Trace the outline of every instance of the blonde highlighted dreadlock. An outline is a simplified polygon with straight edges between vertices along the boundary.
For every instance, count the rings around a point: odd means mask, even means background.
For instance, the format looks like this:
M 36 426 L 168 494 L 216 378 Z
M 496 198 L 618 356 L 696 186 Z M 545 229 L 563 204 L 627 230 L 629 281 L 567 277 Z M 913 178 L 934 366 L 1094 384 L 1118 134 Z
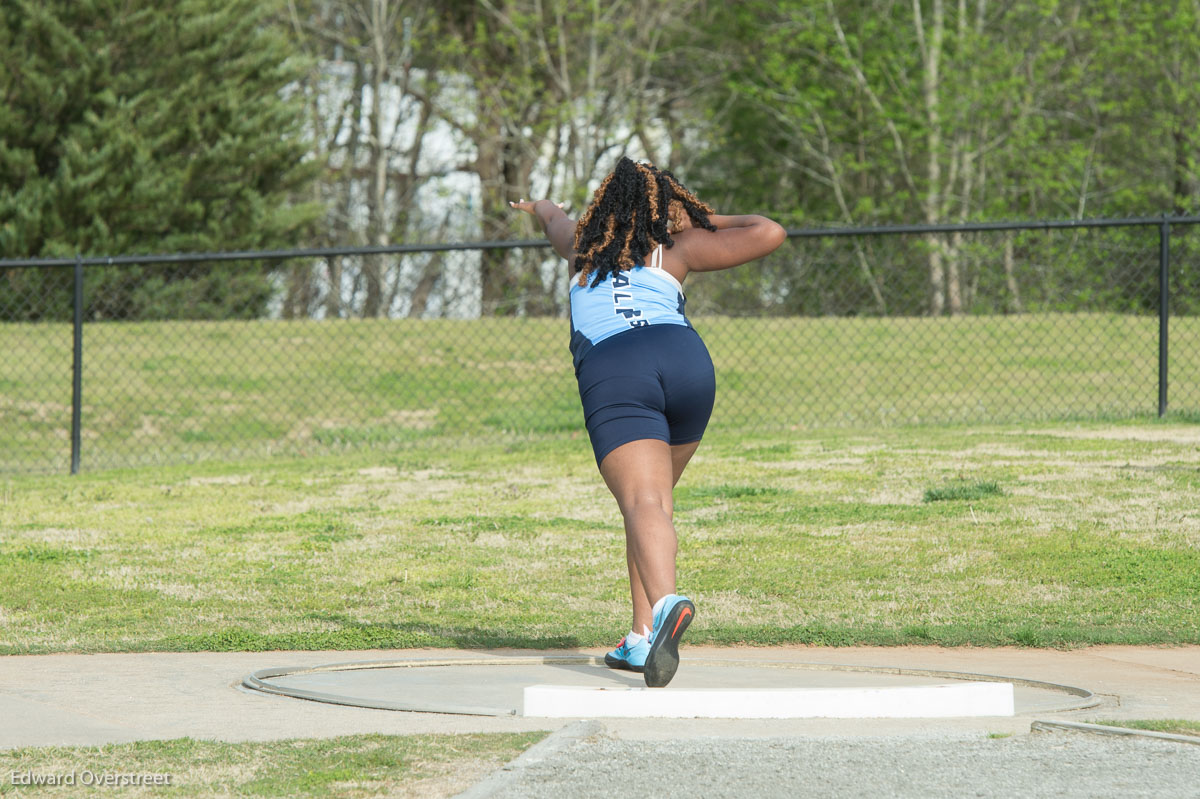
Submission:
M 614 271 L 627 270 L 645 261 L 646 256 L 660 244 L 670 249 L 674 243 L 670 232 L 672 215 L 686 213 L 695 227 L 716 230 L 707 217 L 715 211 L 682 186 L 672 174 L 646 163 L 637 163 L 623 156 L 614 169 L 602 182 L 576 228 L 575 247 L 576 255 L 575 266 L 579 273 L 579 285 L 584 287 L 592 276 L 592 287 L 602 282 Z

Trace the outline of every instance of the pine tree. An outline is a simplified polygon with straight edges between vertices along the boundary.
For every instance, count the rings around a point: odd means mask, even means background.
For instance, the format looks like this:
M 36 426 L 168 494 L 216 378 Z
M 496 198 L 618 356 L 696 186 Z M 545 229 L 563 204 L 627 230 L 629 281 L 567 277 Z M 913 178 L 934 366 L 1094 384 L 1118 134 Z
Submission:
M 283 38 L 267 23 L 271 5 L 257 0 L 8 0 L 0 11 L 0 257 L 65 256 L 268 248 L 291 246 L 318 210 L 293 201 L 314 176 L 302 132 L 303 107 L 288 93 L 302 72 Z M 252 317 L 264 313 L 273 265 L 240 263 L 209 266 L 89 269 L 87 276 L 87 313 L 101 318 Z M 0 285 L 0 292 L 30 292 L 25 303 L 10 295 L 0 308 L 23 309 L 25 319 L 62 315 L 70 294 L 56 289 L 68 276 L 43 270 L 13 270 Z

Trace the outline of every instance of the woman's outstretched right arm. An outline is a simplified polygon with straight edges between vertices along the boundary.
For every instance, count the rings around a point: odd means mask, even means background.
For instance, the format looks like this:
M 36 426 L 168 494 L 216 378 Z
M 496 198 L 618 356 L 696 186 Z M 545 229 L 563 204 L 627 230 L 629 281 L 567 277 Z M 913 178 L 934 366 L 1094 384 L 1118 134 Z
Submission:
M 714 231 L 693 227 L 675 235 L 676 246 L 672 248 L 672 253 L 685 264 L 688 270 L 697 272 L 714 271 L 733 267 L 763 257 L 778 248 L 786 238 L 786 231 L 781 225 L 765 217 L 756 215 L 723 216 L 725 215 L 709 215 L 709 220 L 718 229 Z
M 510 202 L 510 207 L 530 214 L 538 220 L 545 235 L 557 253 L 573 265 L 573 249 L 575 232 L 577 221 L 569 218 L 562 209 L 563 204 L 547 200 L 533 201 L 522 200 L 518 202 Z

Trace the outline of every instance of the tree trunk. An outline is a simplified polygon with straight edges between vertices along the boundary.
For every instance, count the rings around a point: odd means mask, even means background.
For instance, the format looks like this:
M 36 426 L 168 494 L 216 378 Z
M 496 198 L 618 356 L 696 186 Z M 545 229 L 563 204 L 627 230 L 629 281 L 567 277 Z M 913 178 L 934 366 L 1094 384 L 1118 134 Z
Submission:
M 351 243 L 351 220 L 353 212 L 353 185 L 356 171 L 361 130 L 363 92 L 366 80 L 365 70 L 361 62 L 356 61 L 351 97 L 347 111 L 350 122 L 349 133 L 338 178 L 339 202 L 332 221 L 335 242 Z M 325 317 L 338 318 L 342 316 L 344 303 L 342 295 L 343 267 L 339 257 L 333 256 L 326 259 L 329 288 L 325 304 Z
M 1013 236 L 1011 232 L 1005 235 L 1003 259 L 1006 283 L 1010 297 L 1010 308 L 1015 313 L 1022 313 L 1022 306 L 1018 284 L 1015 275 L 1015 268 Z
M 913 0 L 914 20 L 922 61 L 922 89 L 927 128 L 926 138 L 927 158 L 926 178 L 927 184 L 922 203 L 926 224 L 939 223 L 944 190 L 942 177 L 943 137 L 940 103 L 940 71 L 945 25 L 944 0 L 932 0 L 932 21 L 927 40 L 919 0 Z M 934 234 L 925 237 L 928 247 L 928 263 L 931 315 L 940 315 L 945 311 L 948 298 L 947 269 L 947 254 L 941 239 Z M 961 297 L 958 296 L 959 307 L 955 309 L 953 297 L 949 297 L 951 303 L 950 312 L 961 312 Z M 956 274 L 956 267 L 951 263 L 951 271 Z
M 1172 199 L 1174 214 L 1183 215 L 1188 212 L 1186 205 L 1189 198 L 1188 184 L 1189 168 L 1189 155 L 1186 134 L 1181 125 L 1181 121 L 1177 114 L 1172 135 L 1174 147 L 1174 157 L 1172 166 L 1173 176 L 1173 194 Z
M 931 316 L 939 316 L 944 312 L 946 297 L 945 272 L 941 244 L 936 235 L 927 235 L 925 239 L 928 249 L 927 261 L 928 267 L 930 288 L 929 303 L 929 312 Z
M 499 240 L 508 237 L 508 219 L 499 212 L 504 206 L 506 192 L 504 184 L 505 164 L 504 144 L 496 137 L 487 137 L 478 141 L 478 154 L 474 169 L 481 180 L 482 208 L 482 235 L 485 240 Z M 485 249 L 481 254 L 481 314 L 486 315 L 510 316 L 516 314 L 517 308 L 514 298 L 515 291 L 513 277 L 508 268 L 509 249 Z
M 368 206 L 368 240 L 371 245 L 382 246 L 388 244 L 388 231 L 385 223 L 388 168 L 388 147 L 383 135 L 382 122 L 382 92 L 388 77 L 387 47 L 385 26 L 387 17 L 385 6 L 386 0 L 371 0 L 370 24 L 371 84 L 372 95 L 369 120 L 370 132 L 370 164 Z M 384 257 L 380 255 L 369 255 L 364 258 L 364 273 L 366 288 L 363 316 L 369 318 L 379 316 L 388 309 L 383 308 L 383 285 Z
M 284 319 L 293 319 L 302 317 L 307 314 L 311 292 L 311 270 L 306 266 L 294 264 L 287 269 L 286 288 L 281 314 Z
M 435 286 L 443 265 L 443 257 L 441 253 L 436 253 L 422 269 L 421 276 L 411 294 L 410 304 L 407 316 L 411 319 L 415 319 L 423 317 L 427 309 L 429 299 Z
M 948 309 L 952 315 L 958 315 L 962 313 L 964 308 L 963 285 L 963 278 L 960 258 L 962 233 L 953 233 L 950 238 L 950 242 L 946 254 L 946 289 Z

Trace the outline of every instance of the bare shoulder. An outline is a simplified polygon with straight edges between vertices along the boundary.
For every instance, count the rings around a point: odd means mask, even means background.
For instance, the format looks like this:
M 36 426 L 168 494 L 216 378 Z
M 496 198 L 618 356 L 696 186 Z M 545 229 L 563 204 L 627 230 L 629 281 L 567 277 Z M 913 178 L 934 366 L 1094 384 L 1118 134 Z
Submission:
M 672 234 L 673 246 L 669 248 L 663 246 L 662 268 L 669 274 L 682 284 L 690 271 L 688 267 L 685 254 L 686 242 L 694 229 L 690 229 Z

